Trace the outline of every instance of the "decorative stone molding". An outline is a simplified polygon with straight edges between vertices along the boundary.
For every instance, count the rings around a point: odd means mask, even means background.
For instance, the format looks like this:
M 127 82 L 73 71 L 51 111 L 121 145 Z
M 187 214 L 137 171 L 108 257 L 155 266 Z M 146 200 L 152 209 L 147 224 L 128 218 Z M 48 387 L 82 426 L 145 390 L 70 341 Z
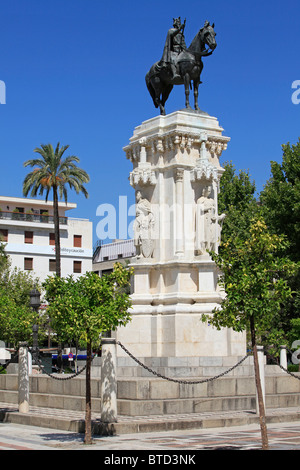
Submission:
M 178 182 L 182 182 L 183 180 L 184 173 L 184 169 L 182 168 L 177 168 L 175 172 L 175 181 Z
M 205 143 L 205 147 L 213 159 L 215 157 L 220 158 L 223 151 L 227 149 L 227 145 L 230 138 L 222 136 L 214 136 L 210 135 L 206 132 L 202 132 L 197 134 L 175 131 L 171 131 L 173 132 L 167 133 L 163 136 L 148 137 L 144 137 L 133 143 L 123 148 L 125 150 L 127 159 L 133 162 L 146 161 L 147 150 L 153 154 L 163 154 L 168 151 L 179 149 L 183 152 L 185 151 L 189 153 L 194 146 L 196 146 L 200 149 L 202 143 Z
M 161 136 L 149 137 L 145 137 L 137 142 L 131 144 L 123 149 L 126 153 L 126 157 L 132 162 L 141 161 L 141 155 L 147 149 L 153 153 L 151 154 L 163 154 L 168 151 L 179 149 L 183 152 L 184 151 L 190 152 L 194 144 L 201 144 L 201 138 L 199 134 L 195 134 L 183 132 L 174 132 L 174 131 Z
M 200 159 L 199 166 L 197 163 L 197 165 L 190 173 L 192 182 L 199 181 L 205 179 L 205 180 L 218 182 L 221 175 L 217 168 L 209 162 L 207 161 L 201 161 Z
M 207 135 L 207 133 L 202 133 L 200 137 L 201 144 L 200 153 L 200 157 L 197 162 L 195 168 L 191 172 L 191 181 L 193 182 L 203 180 L 213 181 L 218 184 L 221 176 L 224 170 L 218 165 L 212 163 L 211 159 L 213 160 L 216 155 L 219 160 L 223 150 L 227 149 L 227 144 L 230 139 L 226 137 L 212 137 Z
M 135 188 L 137 186 L 151 185 L 155 185 L 156 183 L 156 176 L 154 171 L 149 168 L 144 168 L 136 167 L 130 174 L 130 185 Z
M 230 139 L 225 137 L 220 138 L 212 137 L 208 137 L 208 139 L 206 142 L 206 148 L 211 155 L 213 159 L 216 155 L 219 159 L 223 151 L 227 149 L 227 144 Z

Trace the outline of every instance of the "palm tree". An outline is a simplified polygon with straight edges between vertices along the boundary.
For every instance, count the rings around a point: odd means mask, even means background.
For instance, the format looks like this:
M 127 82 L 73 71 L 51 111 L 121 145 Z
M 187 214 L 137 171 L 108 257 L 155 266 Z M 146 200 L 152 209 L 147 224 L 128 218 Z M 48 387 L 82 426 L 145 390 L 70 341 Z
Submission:
M 55 150 L 55 152 L 51 144 L 41 145 L 41 148 L 35 148 L 34 152 L 40 154 L 42 158 L 32 159 L 25 162 L 24 166 L 37 167 L 25 177 L 23 184 L 23 193 L 26 198 L 31 189 L 30 197 L 35 197 L 37 194 L 42 195 L 46 192 L 45 199 L 47 202 L 50 191 L 53 190 L 53 209 L 55 236 L 56 274 L 57 276 L 61 277 L 60 233 L 59 235 L 59 223 L 58 200 L 63 198 L 67 205 L 67 185 L 78 194 L 82 192 L 87 199 L 88 193 L 83 184 L 89 182 L 89 175 L 82 169 L 77 167 L 75 163 L 79 162 L 78 156 L 70 156 L 63 158 L 63 154 L 69 147 L 68 145 L 60 147 L 60 143 L 58 143 Z

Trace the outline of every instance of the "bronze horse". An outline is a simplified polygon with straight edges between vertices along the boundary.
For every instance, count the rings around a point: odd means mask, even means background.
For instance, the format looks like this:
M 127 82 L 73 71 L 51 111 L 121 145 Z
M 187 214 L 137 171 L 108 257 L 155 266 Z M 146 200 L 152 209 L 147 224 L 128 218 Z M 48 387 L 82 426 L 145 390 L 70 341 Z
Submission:
M 217 45 L 215 39 L 216 34 L 214 30 L 214 22 L 211 26 L 206 20 L 204 27 L 200 29 L 189 47 L 178 55 L 176 62 L 177 75 L 171 79 L 170 70 L 166 67 L 161 67 L 160 62 L 156 62 L 147 73 L 145 78 L 147 87 L 152 98 L 156 108 L 160 107 L 160 114 L 165 116 L 165 104 L 172 90 L 174 85 L 184 85 L 186 100 L 185 105 L 187 109 L 191 109 L 189 101 L 190 87 L 192 90 L 192 80 L 194 88 L 195 111 L 199 111 L 198 100 L 198 87 L 201 82 L 200 77 L 203 67 L 202 57 L 211 55 Z

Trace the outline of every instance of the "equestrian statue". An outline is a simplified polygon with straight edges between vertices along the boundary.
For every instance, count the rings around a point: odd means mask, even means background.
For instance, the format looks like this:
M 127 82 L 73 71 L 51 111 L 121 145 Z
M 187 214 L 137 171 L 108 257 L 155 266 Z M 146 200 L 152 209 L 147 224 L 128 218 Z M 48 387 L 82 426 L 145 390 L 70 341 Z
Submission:
M 214 22 L 211 26 L 207 20 L 197 34 L 188 48 L 186 46 L 184 34 L 186 19 L 182 25 L 180 17 L 173 19 L 173 28 L 169 29 L 166 40 L 161 60 L 153 65 L 145 77 L 147 87 L 154 103 L 155 107 L 160 109 L 160 114 L 165 116 L 165 104 L 172 90 L 174 85 L 184 85 L 186 98 L 185 105 L 187 109 L 191 109 L 189 101 L 190 90 L 193 80 L 195 110 L 199 112 L 198 99 L 198 89 L 201 82 L 200 77 L 203 67 L 202 57 L 206 57 L 212 54 L 217 45 L 215 39 Z

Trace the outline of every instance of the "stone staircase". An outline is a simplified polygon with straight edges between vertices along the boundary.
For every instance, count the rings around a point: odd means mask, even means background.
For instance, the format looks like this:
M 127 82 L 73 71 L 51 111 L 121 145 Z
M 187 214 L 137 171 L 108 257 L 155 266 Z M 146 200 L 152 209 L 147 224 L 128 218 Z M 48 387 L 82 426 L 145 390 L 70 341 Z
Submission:
M 118 378 L 118 423 L 103 424 L 100 419 L 101 406 L 99 377 L 92 378 L 92 409 L 93 431 L 95 435 L 107 435 L 177 430 L 247 425 L 256 423 L 259 427 L 259 417 L 256 413 L 255 382 L 253 374 L 246 364 L 242 374 L 238 375 L 235 370 L 217 379 L 211 380 L 212 377 L 174 377 L 180 372 L 170 364 L 159 366 L 161 373 L 170 373 L 178 382 L 155 377 L 142 367 L 129 370 L 133 365 L 122 366 L 128 373 L 133 372 L 133 376 L 127 378 L 123 368 L 123 377 Z M 0 421 L 83 433 L 85 428 L 85 379 L 83 375 L 67 380 L 58 380 L 43 374 L 30 376 L 30 412 L 25 414 L 18 413 L 18 375 L 14 374 L 0 375 Z M 277 366 L 265 366 L 266 410 L 267 423 L 290 422 L 300 419 L 300 381 L 284 372 Z M 213 367 L 215 377 L 217 367 L 220 374 L 224 364 Z M 203 383 L 192 384 L 184 382 L 204 380 Z M 60 375 L 58 379 L 65 378 Z
M 137 359 L 146 367 L 138 366 L 135 360 L 129 356 L 122 356 L 117 358 L 117 373 L 118 377 L 153 377 L 153 373 L 146 369 L 148 368 L 164 376 L 173 378 L 212 377 L 226 372 L 237 364 L 242 358 L 238 356 L 220 357 L 222 356 L 210 357 L 146 357 Z M 233 375 L 242 376 L 250 376 L 254 374 L 253 363 L 253 357 L 249 356 L 238 366 L 227 374 L 231 376 Z
M 256 410 L 255 383 L 253 375 L 227 375 L 211 381 L 211 377 L 188 377 L 175 378 L 178 382 L 155 377 L 122 377 L 118 379 L 118 415 L 123 416 L 146 416 L 203 413 L 214 411 L 224 412 L 242 410 Z M 30 380 L 30 405 L 36 407 L 81 411 L 85 411 L 85 377 L 81 375 L 69 380 L 58 380 L 45 375 L 31 375 Z M 284 408 L 300 406 L 300 381 L 284 372 L 278 366 L 265 366 L 266 408 Z M 0 375 L 0 402 L 18 405 L 18 374 L 13 374 Z M 99 378 L 92 378 L 91 382 L 92 398 L 92 412 L 97 413 L 101 412 L 100 383 Z M 190 381 L 203 381 L 203 383 L 191 384 Z

